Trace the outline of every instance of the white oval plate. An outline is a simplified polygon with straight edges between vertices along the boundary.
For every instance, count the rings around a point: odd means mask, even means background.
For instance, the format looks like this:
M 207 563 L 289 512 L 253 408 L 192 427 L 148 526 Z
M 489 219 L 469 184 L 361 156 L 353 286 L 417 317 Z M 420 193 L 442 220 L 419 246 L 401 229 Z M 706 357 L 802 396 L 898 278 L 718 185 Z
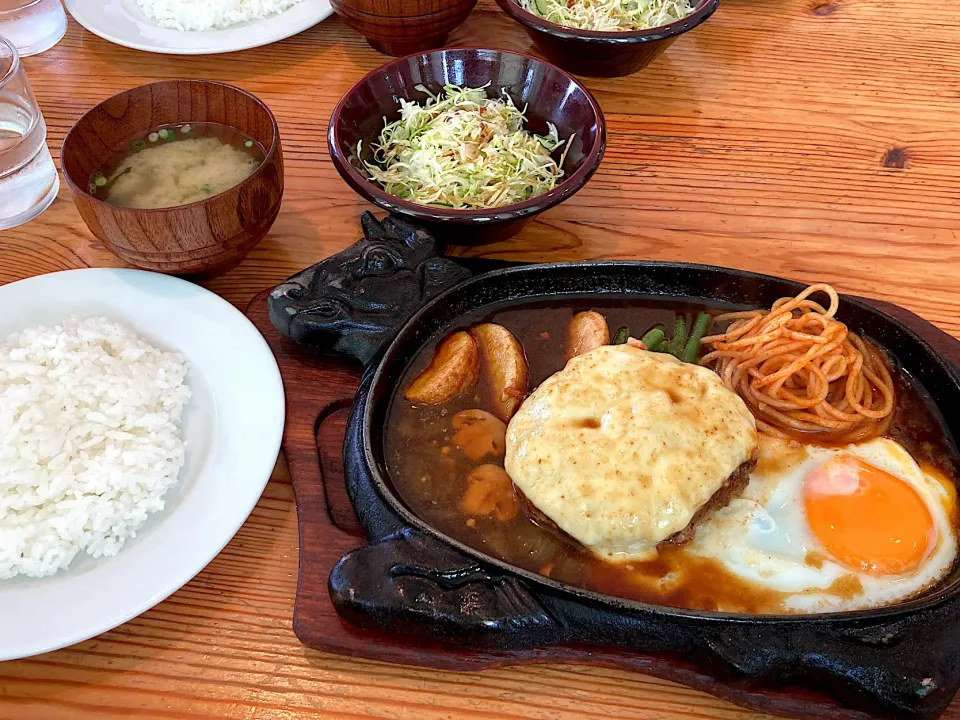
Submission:
M 134 0 L 65 0 L 66 7 L 75 20 L 89 31 L 110 42 L 126 47 L 155 53 L 192 55 L 233 52 L 269 44 L 295 35 L 313 26 L 333 13 L 329 0 L 303 0 L 285 11 L 262 20 L 239 24 L 225 29 L 205 31 L 181 31 L 157 26 L 147 19 Z
M 0 340 L 29 326 L 57 324 L 70 316 L 103 317 L 126 324 L 160 349 L 180 352 L 189 364 L 187 379 L 192 395 L 182 420 L 187 457 L 177 485 L 167 493 L 165 509 L 150 516 L 144 528 L 113 557 L 96 559 L 79 553 L 69 568 L 49 577 L 0 580 L 0 661 L 20 658 L 64 647 L 107 631 L 140 614 L 174 593 L 208 564 L 232 538 L 257 504 L 277 460 L 284 421 L 284 394 L 278 367 L 269 347 L 252 323 L 226 300 L 190 282 L 159 274 L 123 269 L 84 269 L 47 274 L 0 287 Z

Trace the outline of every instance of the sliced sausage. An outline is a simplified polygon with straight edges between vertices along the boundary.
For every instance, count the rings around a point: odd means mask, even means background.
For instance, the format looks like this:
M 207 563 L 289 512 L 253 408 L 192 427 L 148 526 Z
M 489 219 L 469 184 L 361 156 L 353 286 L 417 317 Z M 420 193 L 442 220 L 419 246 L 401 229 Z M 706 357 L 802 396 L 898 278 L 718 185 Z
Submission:
M 586 311 L 575 314 L 568 327 L 566 347 L 566 355 L 567 359 L 578 356 L 597 348 L 610 344 L 610 332 L 604 316 L 594 311 Z

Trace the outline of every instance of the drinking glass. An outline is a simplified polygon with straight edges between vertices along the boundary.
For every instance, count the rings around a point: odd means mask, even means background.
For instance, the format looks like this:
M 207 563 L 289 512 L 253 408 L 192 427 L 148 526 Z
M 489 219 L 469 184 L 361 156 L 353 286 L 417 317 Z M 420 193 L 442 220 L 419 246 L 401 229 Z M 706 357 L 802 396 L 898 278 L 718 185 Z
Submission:
M 0 230 L 17 226 L 39 215 L 53 202 L 59 189 L 59 178 L 46 142 L 46 126 L 14 45 L 7 38 L 0 37 Z
M 21 57 L 38 54 L 54 46 L 64 36 L 67 26 L 66 14 L 59 0 L 0 0 L 0 34 L 15 45 Z

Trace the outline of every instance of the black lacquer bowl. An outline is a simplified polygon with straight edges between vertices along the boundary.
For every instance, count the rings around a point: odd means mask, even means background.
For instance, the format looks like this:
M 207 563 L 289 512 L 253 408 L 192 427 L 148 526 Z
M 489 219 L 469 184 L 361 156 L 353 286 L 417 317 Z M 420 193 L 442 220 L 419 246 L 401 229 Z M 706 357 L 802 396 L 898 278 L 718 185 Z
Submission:
M 515 52 L 477 48 L 447 48 L 393 60 L 368 74 L 346 92 L 332 114 L 328 132 L 328 147 L 332 162 L 346 183 L 370 202 L 429 228 L 438 238 L 450 244 L 468 245 L 492 243 L 513 235 L 533 217 L 565 201 L 581 190 L 598 169 L 605 151 L 606 127 L 602 110 L 587 88 L 572 76 L 542 60 Z M 391 195 L 367 177 L 356 154 L 358 141 L 362 141 L 362 159 L 370 162 L 385 120 L 397 120 L 400 112 L 398 98 L 424 103 L 429 98 L 423 88 L 436 95 L 448 84 L 487 89 L 488 97 L 499 97 L 501 91 L 507 92 L 519 108 L 525 108 L 526 129 L 543 134 L 552 123 L 562 138 L 571 142 L 564 156 L 564 176 L 554 189 L 515 204 L 485 209 L 457 209 L 423 205 Z
M 521 25 L 549 60 L 567 71 L 584 76 L 613 77 L 628 75 L 640 71 L 652 62 L 683 34 L 694 29 L 710 18 L 719 5 L 720 0 L 701 0 L 693 3 L 695 8 L 691 14 L 681 20 L 665 25 L 639 31 L 604 32 L 578 29 L 556 24 L 522 8 L 516 0 L 496 0 L 501 9 L 510 17 Z
M 454 262 L 433 256 L 433 239 L 391 218 L 381 225 L 366 217 L 364 241 L 294 277 L 271 293 L 270 314 L 278 329 L 300 341 L 334 348 L 367 364 L 348 428 L 344 454 L 348 492 L 370 543 L 343 558 L 330 576 L 330 594 L 339 613 L 351 622 L 481 648 L 521 649 L 570 642 L 668 655 L 697 664 L 715 676 L 740 685 L 802 687 L 823 692 L 848 707 L 888 718 L 935 718 L 944 711 L 960 686 L 960 570 L 925 596 L 888 608 L 806 616 L 762 616 L 677 609 L 629 601 L 570 586 L 513 566 L 457 542 L 415 516 L 399 498 L 386 471 L 382 444 L 388 405 L 406 368 L 428 342 L 456 326 L 461 317 L 491 305 L 567 297 L 666 298 L 742 307 L 769 307 L 775 299 L 800 292 L 804 284 L 730 269 L 678 263 L 630 262 L 585 262 L 519 266 L 472 276 Z M 944 432 L 955 447 L 960 429 L 960 343 L 909 312 L 897 307 L 845 296 L 838 317 L 853 330 L 870 338 L 931 395 L 940 411 Z M 393 339 L 380 351 L 377 344 L 394 333 Z M 408 320 L 410 306 L 425 302 Z M 372 314 L 357 319 L 358 308 Z M 395 302 L 401 291 L 408 304 Z

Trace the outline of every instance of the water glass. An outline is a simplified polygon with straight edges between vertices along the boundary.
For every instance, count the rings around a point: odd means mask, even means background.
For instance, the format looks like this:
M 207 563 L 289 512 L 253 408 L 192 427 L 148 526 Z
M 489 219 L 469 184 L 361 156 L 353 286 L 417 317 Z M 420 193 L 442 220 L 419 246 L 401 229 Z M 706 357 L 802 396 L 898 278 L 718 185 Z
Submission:
M 17 226 L 39 215 L 53 202 L 59 189 L 59 178 L 46 142 L 46 126 L 14 45 L 7 38 L 0 37 L 0 230 Z
M 67 26 L 66 14 L 59 0 L 0 0 L 0 36 L 5 37 L 15 45 L 21 57 L 38 54 L 54 46 L 64 36 Z

